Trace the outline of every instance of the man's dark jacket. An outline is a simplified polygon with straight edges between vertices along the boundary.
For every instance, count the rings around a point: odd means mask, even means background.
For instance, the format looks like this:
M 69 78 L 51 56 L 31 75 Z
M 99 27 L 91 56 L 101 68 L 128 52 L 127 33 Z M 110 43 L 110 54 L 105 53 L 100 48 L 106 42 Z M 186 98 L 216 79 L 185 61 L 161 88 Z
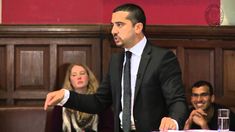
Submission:
M 153 130 L 158 130 L 162 117 L 170 117 L 174 119 L 178 122 L 179 128 L 182 129 L 187 116 L 188 108 L 186 103 L 185 94 L 182 82 L 181 72 L 179 64 L 177 59 L 175 55 L 172 51 L 154 46 L 147 42 L 141 57 L 141 61 L 140 62 L 136 80 L 136 84 L 134 96 L 134 106 L 133 111 L 135 126 L 137 132 L 149 132 Z M 108 73 L 106 77 L 103 81 L 98 89 L 97 93 L 93 95 L 84 95 L 78 94 L 74 92 L 70 92 L 70 97 L 64 106 L 67 107 L 90 113 L 98 113 L 111 105 L 113 106 L 114 110 L 114 131 L 119 132 L 120 126 L 119 114 L 122 109 L 121 106 L 121 92 L 122 94 L 121 82 L 122 72 L 124 56 L 124 52 L 116 54 L 113 54 L 110 61 Z

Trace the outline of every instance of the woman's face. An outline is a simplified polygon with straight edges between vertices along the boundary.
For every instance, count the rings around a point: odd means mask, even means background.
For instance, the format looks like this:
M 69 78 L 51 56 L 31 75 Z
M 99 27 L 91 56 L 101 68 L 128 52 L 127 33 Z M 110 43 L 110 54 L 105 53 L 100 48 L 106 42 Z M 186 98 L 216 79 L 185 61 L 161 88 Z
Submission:
M 81 66 L 76 65 L 72 67 L 70 75 L 70 81 L 74 89 L 74 90 L 79 91 L 83 91 L 87 89 L 87 87 L 89 80 L 88 80 L 89 78 L 86 70 Z

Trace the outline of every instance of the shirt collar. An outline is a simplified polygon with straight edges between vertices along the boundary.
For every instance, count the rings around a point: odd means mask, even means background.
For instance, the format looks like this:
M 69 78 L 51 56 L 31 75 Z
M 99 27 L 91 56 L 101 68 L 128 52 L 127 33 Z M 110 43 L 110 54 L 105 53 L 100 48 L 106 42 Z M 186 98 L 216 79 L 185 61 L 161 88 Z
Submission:
M 131 53 L 137 56 L 141 56 L 142 53 L 147 42 L 147 40 L 145 36 L 144 37 L 144 38 L 137 43 L 137 44 L 128 50 L 131 52 L 133 52 Z M 125 51 L 129 51 L 126 49 L 125 47 Z

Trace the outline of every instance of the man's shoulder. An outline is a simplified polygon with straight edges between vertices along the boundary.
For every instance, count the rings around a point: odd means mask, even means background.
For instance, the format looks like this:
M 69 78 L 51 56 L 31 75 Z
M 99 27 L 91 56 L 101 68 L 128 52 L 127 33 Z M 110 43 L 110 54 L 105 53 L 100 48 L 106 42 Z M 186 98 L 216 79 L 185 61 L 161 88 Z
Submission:
M 157 43 L 153 43 L 149 41 L 147 41 L 147 45 L 152 47 L 153 49 L 166 51 L 170 49 L 164 48 L 166 47 L 162 47 Z
M 164 54 L 171 52 L 173 53 L 172 50 L 169 49 L 164 47 L 159 46 L 157 43 L 153 43 L 148 41 L 146 45 L 147 46 L 151 47 L 151 49 L 152 53 L 161 54 L 163 55 Z
M 214 104 L 213 103 L 214 107 L 216 110 L 221 109 L 229 109 L 230 111 L 234 116 L 235 118 L 235 115 L 234 111 L 230 110 L 232 109 L 224 105 L 215 103 Z
M 214 108 L 217 109 L 230 109 L 226 106 L 221 104 L 215 103 L 213 103 Z

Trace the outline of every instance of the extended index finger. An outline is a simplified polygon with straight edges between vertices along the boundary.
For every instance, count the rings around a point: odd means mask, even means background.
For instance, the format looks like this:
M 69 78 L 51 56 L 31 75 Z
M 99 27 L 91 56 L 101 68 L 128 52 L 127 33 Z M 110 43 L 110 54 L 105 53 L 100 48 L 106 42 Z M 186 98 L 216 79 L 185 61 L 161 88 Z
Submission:
M 49 105 L 49 103 L 52 98 L 50 95 L 50 93 L 48 94 L 47 95 L 44 105 L 44 110 L 48 110 L 47 109 Z

